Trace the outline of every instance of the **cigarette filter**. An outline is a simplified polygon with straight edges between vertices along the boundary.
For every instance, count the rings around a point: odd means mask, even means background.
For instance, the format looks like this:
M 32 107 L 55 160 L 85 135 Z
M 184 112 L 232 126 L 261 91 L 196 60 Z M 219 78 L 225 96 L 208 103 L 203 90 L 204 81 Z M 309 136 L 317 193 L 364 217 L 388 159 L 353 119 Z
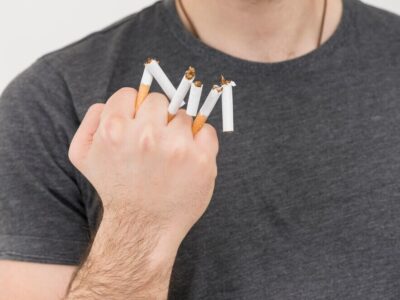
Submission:
M 180 108 L 185 97 L 188 92 L 195 77 L 195 70 L 193 67 L 189 67 L 179 85 L 176 92 L 171 100 L 171 101 L 168 108 L 168 121 L 171 121 L 176 114 L 179 108 Z
M 186 113 L 194 118 L 197 114 L 198 108 L 200 102 L 203 86 L 202 82 L 200 81 L 196 81 L 191 84 L 191 86 L 188 103 L 186 110 Z
M 192 128 L 193 135 L 195 135 L 203 126 L 204 125 L 216 104 L 223 90 L 223 88 L 217 85 L 214 85 L 207 97 L 199 112 L 194 121 Z
M 147 65 L 146 63 L 146 67 L 149 72 L 154 78 L 158 83 L 162 89 L 169 99 L 172 99 L 176 92 L 175 88 L 165 73 L 160 66 L 158 62 L 154 59 L 149 59 Z
M 143 73 L 138 92 L 136 100 L 136 108 L 135 110 L 137 111 L 149 93 L 150 88 L 153 80 L 153 77 L 148 70 L 145 63 L 144 73 L 143 71 Z
M 222 110 L 223 128 L 223 132 L 230 132 L 234 131 L 234 126 L 233 105 L 233 87 L 237 86 L 236 85 L 235 82 L 230 80 L 226 80 L 222 75 L 221 77 L 221 85 L 223 86 L 222 101 Z

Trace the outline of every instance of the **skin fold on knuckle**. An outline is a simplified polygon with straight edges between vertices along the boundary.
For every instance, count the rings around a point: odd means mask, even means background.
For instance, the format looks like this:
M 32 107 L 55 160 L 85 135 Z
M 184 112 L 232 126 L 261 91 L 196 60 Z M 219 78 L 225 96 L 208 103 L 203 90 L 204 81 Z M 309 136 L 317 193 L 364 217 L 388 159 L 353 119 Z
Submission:
M 214 156 L 215 155 L 211 155 L 208 153 L 198 153 L 197 156 L 196 162 L 198 172 L 211 180 L 215 180 L 215 179 L 217 175 L 217 167 L 216 160 Z
M 101 135 L 104 140 L 108 143 L 113 146 L 119 146 L 124 140 L 124 119 L 121 117 L 117 115 L 110 115 L 106 117 L 101 121 Z
M 175 161 L 181 161 L 189 156 L 189 145 L 187 141 L 186 142 L 184 138 L 176 138 L 172 144 L 167 148 L 167 155 L 170 160 Z
M 214 163 L 214 162 L 211 156 L 207 153 L 201 152 L 196 155 L 196 167 L 198 171 L 199 172 L 204 175 L 206 175 L 210 174 L 212 169 L 213 169 Z
M 146 124 L 148 125 L 143 126 L 140 131 L 138 135 L 138 144 L 137 142 L 139 152 L 143 154 L 153 152 L 157 144 L 158 139 L 158 135 L 155 131 L 156 129 L 150 124 Z

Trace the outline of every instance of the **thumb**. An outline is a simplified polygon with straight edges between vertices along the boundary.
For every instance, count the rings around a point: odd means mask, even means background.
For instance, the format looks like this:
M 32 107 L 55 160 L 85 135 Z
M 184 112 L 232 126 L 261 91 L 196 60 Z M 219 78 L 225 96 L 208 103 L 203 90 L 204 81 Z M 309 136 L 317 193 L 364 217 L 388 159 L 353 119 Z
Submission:
M 101 103 L 96 103 L 91 106 L 86 113 L 79 127 L 72 140 L 69 150 L 68 155 L 70 160 L 75 167 L 80 170 L 82 166 L 83 161 L 92 143 L 93 137 L 99 125 L 100 121 L 100 116 L 103 111 L 105 104 Z

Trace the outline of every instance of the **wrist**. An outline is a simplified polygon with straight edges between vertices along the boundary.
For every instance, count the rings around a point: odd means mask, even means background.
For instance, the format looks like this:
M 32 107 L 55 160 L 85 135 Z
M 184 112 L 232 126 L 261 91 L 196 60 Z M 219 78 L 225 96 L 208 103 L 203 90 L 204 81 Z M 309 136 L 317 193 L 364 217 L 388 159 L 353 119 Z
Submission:
M 181 230 L 174 229 L 158 218 L 142 211 L 129 211 L 129 209 L 117 209 L 113 208 L 104 211 L 102 220 L 99 227 L 94 244 L 98 241 L 109 244 L 116 239 L 120 243 L 132 243 L 132 246 L 142 248 L 147 251 L 150 264 L 155 266 L 165 264 L 169 264 L 170 261 L 174 261 L 179 247 L 183 239 Z

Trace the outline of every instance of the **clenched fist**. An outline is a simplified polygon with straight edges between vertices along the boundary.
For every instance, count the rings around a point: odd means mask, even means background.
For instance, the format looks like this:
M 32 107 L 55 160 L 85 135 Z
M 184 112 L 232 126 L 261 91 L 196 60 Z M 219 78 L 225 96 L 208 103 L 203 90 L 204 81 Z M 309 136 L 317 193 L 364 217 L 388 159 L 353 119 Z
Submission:
M 156 93 L 150 94 L 137 112 L 134 111 L 136 91 L 130 88 L 123 88 L 117 92 L 104 104 L 95 104 L 90 107 L 70 146 L 69 155 L 71 161 L 76 167 L 94 186 L 103 202 L 105 217 L 117 214 L 119 218 L 129 218 L 136 215 L 132 212 L 137 212 L 154 220 L 178 240 L 183 238 L 188 231 L 204 212 L 211 198 L 217 173 L 216 158 L 218 150 L 218 142 L 216 132 L 212 126 L 206 125 L 194 138 L 191 130 L 192 118 L 181 109 L 171 122 L 167 122 L 168 113 L 167 109 L 169 102 L 164 95 Z

